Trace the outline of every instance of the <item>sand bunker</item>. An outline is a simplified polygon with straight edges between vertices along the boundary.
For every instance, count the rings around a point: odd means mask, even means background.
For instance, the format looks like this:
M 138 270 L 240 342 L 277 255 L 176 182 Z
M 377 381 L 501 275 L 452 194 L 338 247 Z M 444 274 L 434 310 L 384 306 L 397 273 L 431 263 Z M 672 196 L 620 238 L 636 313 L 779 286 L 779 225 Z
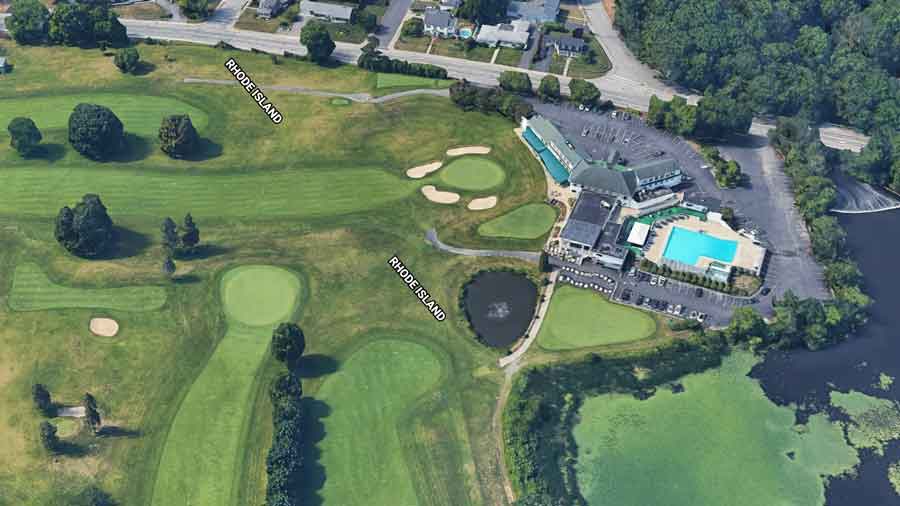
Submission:
M 476 198 L 469 202 L 467 206 L 468 210 L 484 210 L 492 208 L 497 204 L 498 200 L 497 196 L 488 196 L 490 197 Z
M 423 178 L 429 174 L 440 169 L 443 163 L 439 161 L 427 164 L 418 166 L 407 170 L 406 173 L 407 176 L 414 179 L 419 179 Z
M 435 186 L 431 185 L 427 185 L 421 188 L 421 191 L 427 199 L 433 202 L 444 204 L 453 204 L 459 201 L 461 197 L 458 193 L 442 191 L 437 190 Z
M 472 154 L 487 154 L 491 152 L 491 148 L 487 146 L 469 146 L 451 149 L 446 152 L 447 156 L 458 156 Z
M 57 417 L 82 418 L 86 417 L 86 411 L 84 406 L 71 406 L 69 407 L 61 407 L 57 409 L 56 414 Z
M 90 331 L 97 336 L 112 337 L 118 333 L 119 329 L 118 323 L 114 320 L 107 318 L 92 318 L 89 325 Z

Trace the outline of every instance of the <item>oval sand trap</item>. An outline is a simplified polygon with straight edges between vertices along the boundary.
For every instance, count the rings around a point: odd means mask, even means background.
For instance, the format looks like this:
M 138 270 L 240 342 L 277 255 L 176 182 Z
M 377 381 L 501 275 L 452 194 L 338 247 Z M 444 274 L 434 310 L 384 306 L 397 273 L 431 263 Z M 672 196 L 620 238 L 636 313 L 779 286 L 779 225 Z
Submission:
M 290 318 L 296 307 L 300 283 L 297 277 L 291 272 L 279 267 L 258 265 L 235 268 L 224 275 L 221 286 L 225 312 L 230 317 L 244 324 L 255 326 L 262 326 L 281 322 Z
M 462 147 L 450 149 L 446 151 L 447 156 L 459 156 L 469 154 L 488 154 L 491 152 L 491 148 L 487 146 L 465 146 L 467 147 Z
M 467 208 L 470 210 L 483 210 L 490 209 L 496 206 L 498 199 L 496 196 L 491 196 L 487 197 L 477 198 L 469 202 Z
M 91 318 L 89 325 L 90 331 L 95 335 L 105 337 L 113 337 L 119 332 L 119 325 L 115 320 L 108 318 Z
M 443 163 L 439 161 L 430 163 L 418 166 L 407 170 L 406 173 L 407 176 L 413 179 L 419 179 L 423 178 L 429 174 L 440 169 Z
M 453 204 L 459 201 L 461 197 L 456 193 L 437 190 L 435 186 L 431 185 L 426 185 L 421 188 L 421 191 L 427 199 L 433 202 L 444 204 Z

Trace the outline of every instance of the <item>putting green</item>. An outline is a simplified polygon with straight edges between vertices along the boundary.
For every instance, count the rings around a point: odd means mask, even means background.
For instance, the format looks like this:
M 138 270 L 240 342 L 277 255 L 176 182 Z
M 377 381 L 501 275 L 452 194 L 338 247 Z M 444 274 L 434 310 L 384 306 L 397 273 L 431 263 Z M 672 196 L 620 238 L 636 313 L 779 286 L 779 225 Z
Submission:
M 398 422 L 412 406 L 415 400 L 433 388 L 442 376 L 442 366 L 433 352 L 424 346 L 407 341 L 385 340 L 372 342 L 357 351 L 328 379 L 314 397 L 330 407 L 331 413 L 323 420 L 326 436 L 318 445 L 321 450 L 320 462 L 327 478 L 320 492 L 324 506 L 415 506 L 419 504 L 398 431 Z
M 167 296 L 165 288 L 157 286 L 143 286 L 97 289 L 70 288 L 53 283 L 36 263 L 26 263 L 16 267 L 13 278 L 13 282 L 8 301 L 10 308 L 17 311 L 28 311 L 71 308 L 94 308 L 131 311 L 149 311 L 158 309 L 164 305 Z
M 465 156 L 453 160 L 440 171 L 440 178 L 445 184 L 459 189 L 475 191 L 491 189 L 501 184 L 505 178 L 505 172 L 501 166 L 489 158 L 478 156 Z
M 795 410 L 771 403 L 757 382 L 746 376 L 758 360 L 746 351 L 726 358 L 721 368 L 683 377 L 684 392 L 677 394 L 666 388 L 659 388 L 653 397 L 643 401 L 627 394 L 608 394 L 585 399 L 574 434 L 578 450 L 576 470 L 579 487 L 589 505 L 746 506 L 819 506 L 825 503 L 825 484 L 828 478 L 852 470 L 859 461 L 857 452 L 846 443 L 840 424 L 830 422 L 826 414 L 813 414 L 804 427 L 795 425 Z
M 534 203 L 522 206 L 478 226 L 478 233 L 483 236 L 490 237 L 500 237 L 520 239 L 537 239 L 548 232 L 556 220 L 557 214 L 555 208 L 543 203 Z
M 598 294 L 585 289 L 580 289 L 567 285 L 560 285 L 554 290 L 548 311 L 537 338 L 538 344 L 543 348 L 556 351 L 573 349 L 639 340 L 652 336 L 656 329 L 656 323 L 652 317 L 636 309 L 612 303 Z
M 244 447 L 244 428 L 251 415 L 249 411 L 253 403 L 251 393 L 256 374 L 268 351 L 271 333 L 276 324 L 291 319 L 298 306 L 301 285 L 297 276 L 286 269 L 270 266 L 244 266 L 232 270 L 223 275 L 220 287 L 228 325 L 227 331 L 183 401 L 168 434 L 159 466 L 152 501 L 156 506 L 227 506 L 235 503 L 234 490 L 241 485 L 235 483 Z
M 142 135 L 155 136 L 158 132 L 163 117 L 172 114 L 188 114 L 197 130 L 202 131 L 207 125 L 208 117 L 205 112 L 184 102 L 171 98 L 137 94 L 129 95 L 97 93 L 87 94 L 43 96 L 0 100 L 0 124 L 5 125 L 13 118 L 22 116 L 31 118 L 41 130 L 62 129 L 67 128 L 69 116 L 78 103 L 88 103 L 106 106 L 112 110 L 123 124 L 126 132 Z

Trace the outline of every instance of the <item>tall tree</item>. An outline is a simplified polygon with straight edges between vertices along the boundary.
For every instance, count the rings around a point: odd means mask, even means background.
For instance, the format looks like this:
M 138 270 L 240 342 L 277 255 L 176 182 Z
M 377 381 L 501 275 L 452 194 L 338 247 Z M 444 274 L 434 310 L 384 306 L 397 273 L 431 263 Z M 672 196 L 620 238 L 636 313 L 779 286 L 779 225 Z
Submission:
M 594 106 L 601 96 L 599 89 L 591 82 L 581 79 L 572 79 L 569 84 L 571 99 L 576 103 L 589 106 Z
M 300 39 L 301 43 L 306 47 L 309 57 L 312 61 L 321 65 L 329 61 L 332 53 L 336 47 L 325 25 L 318 21 L 310 21 L 302 28 Z
M 161 225 L 161 239 L 163 247 L 170 256 L 174 254 L 179 249 L 179 237 L 177 231 L 177 225 L 171 217 L 166 217 Z
M 119 151 L 124 142 L 124 129 L 120 120 L 109 108 L 99 105 L 81 103 L 75 107 L 69 118 L 68 124 L 69 140 L 72 146 L 81 154 L 93 160 L 105 161 Z
M 457 15 L 463 18 L 482 24 L 493 24 L 503 20 L 506 16 L 510 1 L 508 0 L 464 0 L 462 4 L 457 10 Z
M 557 101 L 560 97 L 560 84 L 558 79 L 555 75 L 548 74 L 542 78 L 537 91 L 538 96 L 544 101 Z
M 274 330 L 272 338 L 272 353 L 275 358 L 292 368 L 297 364 L 305 349 L 305 338 L 303 333 L 299 326 L 293 323 L 282 323 Z
M 43 446 L 48 452 L 54 453 L 58 451 L 59 447 L 59 439 L 57 435 L 57 429 L 54 425 L 47 421 L 43 421 L 40 425 L 40 439 Z
M 114 244 L 116 236 L 113 223 L 98 195 L 86 194 L 78 204 L 73 209 L 66 206 L 61 209 L 57 217 L 55 225 L 55 236 L 58 242 L 71 253 L 81 257 L 94 258 L 108 252 Z
M 184 216 L 183 225 L 181 229 L 180 242 L 182 249 L 188 254 L 193 253 L 200 241 L 200 232 L 189 212 Z
M 42 139 L 41 133 L 31 118 L 16 117 L 8 124 L 8 130 L 11 139 L 10 144 L 21 156 L 26 157 L 33 155 L 38 151 L 39 145 Z
M 531 95 L 533 92 L 532 83 L 528 74 L 523 72 L 513 71 L 503 71 L 500 75 L 498 79 L 500 87 L 506 91 L 523 95 Z
M 122 73 L 133 73 L 137 68 L 140 61 L 140 56 L 138 50 L 133 47 L 126 47 L 118 50 L 115 55 L 114 60 L 114 64 Z
M 33 385 L 32 390 L 32 397 L 35 407 L 45 416 L 51 417 L 51 416 L 55 415 L 55 410 L 50 393 L 46 387 L 42 384 L 38 383 Z
M 170 115 L 163 118 L 158 137 L 159 137 L 161 150 L 173 158 L 182 158 L 193 153 L 199 142 L 199 136 L 196 131 L 189 116 L 185 114 L 180 115 Z
M 16 42 L 20 44 L 39 44 L 45 41 L 48 35 L 50 12 L 39 0 L 14 0 L 10 7 L 11 15 L 6 20 L 5 24 Z

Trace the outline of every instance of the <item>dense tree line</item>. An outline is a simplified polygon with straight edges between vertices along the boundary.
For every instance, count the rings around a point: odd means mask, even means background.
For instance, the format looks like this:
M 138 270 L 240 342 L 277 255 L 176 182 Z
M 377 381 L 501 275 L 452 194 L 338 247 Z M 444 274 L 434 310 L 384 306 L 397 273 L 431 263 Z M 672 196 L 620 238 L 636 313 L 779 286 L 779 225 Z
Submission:
M 655 95 L 651 97 L 647 116 L 649 124 L 683 137 L 693 137 L 703 139 L 720 139 L 732 133 L 745 133 L 749 130 L 753 116 L 752 111 L 747 104 L 736 99 L 725 92 L 720 92 L 714 94 L 708 93 L 698 101 L 697 105 L 690 105 L 684 97 L 676 96 L 670 101 L 663 100 Z
M 448 75 L 446 69 L 435 65 L 427 64 L 411 63 L 404 60 L 397 59 L 393 59 L 383 54 L 370 45 L 368 45 L 363 50 L 357 61 L 357 65 L 361 68 L 371 71 L 409 75 L 438 79 L 447 79 Z
M 110 7 L 108 0 L 72 3 L 58 3 L 51 14 L 38 0 L 15 0 L 11 6 L 11 15 L 6 23 L 14 39 L 21 44 L 39 44 L 47 42 L 54 44 L 83 47 L 106 46 L 120 47 L 128 44 L 126 28 L 120 23 L 116 14 Z
M 500 88 L 505 91 L 522 95 L 528 96 L 533 94 L 533 89 L 531 80 L 528 74 L 524 72 L 512 71 L 503 71 L 498 78 Z
M 506 18 L 510 0 L 463 0 L 462 4 L 457 10 L 457 15 L 462 18 L 481 24 L 494 24 L 500 22 Z
M 481 88 L 473 85 L 464 79 L 453 84 L 450 88 L 451 100 L 458 106 L 467 111 L 477 110 L 488 114 L 498 112 L 502 115 L 517 123 L 524 117 L 530 116 L 533 112 L 533 106 L 514 93 L 510 93 L 498 88 Z
M 892 187 L 896 191 L 900 191 L 900 131 L 893 131 L 883 128 L 874 132 L 870 141 L 859 155 L 848 152 L 842 153 L 843 161 L 847 171 L 859 179 L 874 185 L 884 185 Z

